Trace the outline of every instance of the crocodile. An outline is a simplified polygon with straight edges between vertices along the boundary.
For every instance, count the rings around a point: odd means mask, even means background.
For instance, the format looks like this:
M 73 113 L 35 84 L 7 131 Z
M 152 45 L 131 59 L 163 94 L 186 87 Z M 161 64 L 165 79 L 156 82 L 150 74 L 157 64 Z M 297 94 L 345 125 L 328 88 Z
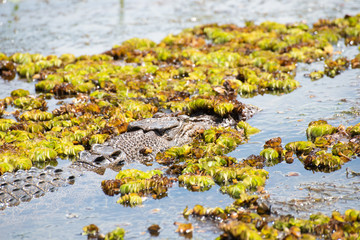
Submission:
M 49 166 L 43 169 L 38 169 L 33 167 L 29 170 L 20 170 L 14 173 L 5 173 L 0 178 L 0 210 L 4 209 L 8 206 L 15 206 L 19 204 L 44 195 L 47 192 L 55 191 L 57 188 L 74 184 L 76 176 L 83 171 L 93 171 L 102 175 L 108 167 L 115 171 L 119 171 L 124 164 L 134 162 L 146 163 L 152 161 L 158 153 L 174 146 L 180 146 L 190 143 L 197 132 L 208 129 L 214 126 L 234 127 L 238 120 L 246 120 L 259 110 L 253 106 L 244 104 L 244 109 L 236 121 L 232 116 L 224 117 L 220 117 L 215 115 L 205 114 L 198 114 L 195 116 L 179 115 L 162 113 L 157 113 L 151 118 L 130 122 L 126 132 L 111 138 L 102 144 L 96 144 L 92 145 L 91 149 L 80 152 L 78 158 L 70 165 L 62 169 Z

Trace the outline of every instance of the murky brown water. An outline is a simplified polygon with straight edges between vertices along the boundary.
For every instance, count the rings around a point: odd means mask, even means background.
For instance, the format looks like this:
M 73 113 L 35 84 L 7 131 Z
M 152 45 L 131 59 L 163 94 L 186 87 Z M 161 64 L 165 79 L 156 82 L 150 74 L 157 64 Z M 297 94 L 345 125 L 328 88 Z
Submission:
M 302 0 L 290 1 L 280 0 L 272 1 L 260 0 L 250 1 L 190 0 L 186 1 L 142 0 L 123 1 L 107 0 L 100 1 L 94 0 L 70 1 L 34 0 L 0 1 L 0 51 L 9 55 L 18 52 L 26 52 L 58 55 L 69 52 L 78 55 L 100 53 L 125 40 L 134 37 L 144 37 L 159 41 L 169 33 L 177 33 L 184 28 L 206 23 L 233 23 L 241 25 L 247 20 L 252 20 L 256 23 L 268 20 L 284 23 L 304 21 L 310 24 L 320 18 L 332 18 L 360 12 L 359 0 Z M 145 230 L 152 224 L 159 224 L 162 229 L 159 238 L 179 238 L 173 225 L 175 221 L 185 222 L 181 214 L 186 205 L 193 207 L 196 203 L 211 207 L 219 206 L 223 207 L 233 202 L 227 195 L 220 194 L 217 186 L 204 193 L 191 193 L 184 189 L 176 186 L 169 190 L 168 197 L 160 200 L 147 200 L 142 207 L 128 208 L 116 204 L 117 197 L 109 197 L 103 194 L 100 187 L 101 180 L 113 178 L 117 174 L 108 170 L 103 177 L 89 172 L 78 178 L 75 184 L 13 208 L 8 208 L 0 213 L 0 239 L 85 239 L 81 235 L 82 227 L 91 223 L 97 224 L 103 232 L 112 231 L 117 225 L 127 229 L 126 239 L 151 238 Z M 280 96 L 268 95 L 240 100 L 258 106 L 264 110 L 248 121 L 251 125 L 260 128 L 262 132 L 251 137 L 249 143 L 240 146 L 231 155 L 240 159 L 260 152 L 265 141 L 273 137 L 281 137 L 284 143 L 297 140 L 305 140 L 305 129 L 311 120 L 325 119 L 334 125 L 353 125 L 359 122 L 359 117 L 343 113 L 354 107 L 358 107 L 360 99 L 360 70 L 349 70 L 332 79 L 326 77 L 313 83 L 302 75 L 323 66 L 321 62 L 309 65 L 299 64 L 297 79 L 303 86 L 290 94 Z M 360 192 L 359 194 L 360 178 L 346 178 L 345 167 L 360 172 L 360 159 L 355 159 L 344 166 L 341 170 L 329 174 L 306 171 L 298 160 L 291 164 L 282 163 L 267 169 L 271 173 L 266 188 L 270 194 L 274 209 L 282 213 L 290 213 L 301 216 L 307 216 L 311 212 L 320 211 L 328 213 L 335 209 L 342 212 L 347 208 L 359 208 Z M 34 83 L 17 79 L 11 82 L 0 80 L 0 98 L 8 96 L 13 89 L 24 88 L 35 94 Z M 193 224 L 200 227 L 195 230 L 194 237 L 198 239 L 212 239 L 219 235 L 216 228 L 212 224 L 190 219 Z M 352 57 L 359 52 L 356 48 L 346 48 L 341 43 L 336 47 L 346 56 Z M 297 177 L 286 177 L 287 172 L 297 172 L 301 175 Z M 324 200 L 316 205 L 310 201 L 319 197 Z M 141 165 L 130 165 L 125 168 L 133 168 L 146 169 Z M 60 166 L 68 165 L 69 161 L 61 160 Z M 297 202 L 296 208 L 290 203 Z

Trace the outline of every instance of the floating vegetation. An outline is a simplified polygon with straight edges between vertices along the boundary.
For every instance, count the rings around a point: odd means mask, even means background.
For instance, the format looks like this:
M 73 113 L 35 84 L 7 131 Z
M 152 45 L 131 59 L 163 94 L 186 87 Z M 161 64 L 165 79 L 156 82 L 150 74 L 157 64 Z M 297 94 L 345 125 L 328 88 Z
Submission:
M 244 131 L 245 136 L 249 136 L 260 132 L 260 129 L 250 126 L 251 125 L 244 121 L 239 121 L 237 125 L 237 126 L 239 129 L 243 129 Z
M 315 139 L 316 137 L 320 137 L 325 135 L 334 133 L 336 130 L 337 129 L 330 125 L 325 121 L 323 120 L 320 120 L 316 121 L 310 122 L 306 131 L 306 132 L 308 139 Z
M 313 81 L 321 79 L 324 75 L 324 71 L 314 71 L 310 73 L 309 76 L 311 79 Z
M 105 194 L 112 196 L 116 194 L 121 194 L 121 195 L 117 202 L 123 205 L 132 207 L 137 205 L 142 204 L 142 196 L 147 195 L 151 195 L 155 199 L 159 199 L 167 196 L 167 191 L 169 187 L 172 187 L 172 185 L 175 180 L 167 177 L 164 177 L 162 172 L 159 170 L 153 170 L 145 172 L 139 170 L 133 169 L 129 169 L 125 170 L 121 170 L 117 175 L 115 180 L 106 180 L 102 181 L 101 185 L 103 190 Z
M 133 179 L 131 180 L 140 179 L 148 179 L 156 175 L 161 176 L 162 176 L 162 172 L 159 170 L 153 170 L 145 172 L 135 169 L 126 169 L 128 170 L 123 170 L 119 172 L 116 176 L 116 179 L 122 180 L 123 179 Z
M 229 24 L 225 25 L 209 24 L 185 30 L 177 35 L 168 35 L 158 45 L 151 40 L 134 38 L 114 47 L 103 54 L 76 57 L 70 54 L 44 56 L 40 54 L 18 53 L 8 56 L 1 54 L 0 60 L 1 77 L 12 76 L 16 70 L 22 77 L 36 80 L 35 88 L 37 92 L 49 93 L 58 97 L 76 97 L 75 103 L 62 105 L 53 111 L 54 116 L 73 114 L 69 119 L 51 119 L 50 113 L 45 113 L 47 100 L 40 96 L 30 96 L 27 91 L 16 90 L 1 105 L 2 113 L 10 103 L 19 109 L 22 121 L 42 121 L 41 123 L 27 124 L 22 129 L 31 133 L 40 133 L 57 138 L 61 132 L 74 132 L 74 126 L 87 133 L 80 139 L 78 134 L 73 143 L 87 148 L 94 143 L 102 143 L 113 134 L 118 134 L 125 131 L 128 122 L 139 119 L 151 117 L 156 111 L 168 109 L 180 114 L 198 114 L 202 112 L 213 114 L 223 117 L 231 117 L 238 121 L 244 110 L 243 104 L 236 100 L 236 95 L 249 96 L 266 93 L 287 93 L 301 86 L 295 79 L 297 61 L 306 63 L 326 59 L 325 75 L 333 76 L 348 68 L 351 64 L 354 69 L 357 65 L 355 60 L 351 61 L 342 57 L 334 58 L 332 45 L 343 37 L 346 44 L 358 44 L 356 22 L 359 16 L 352 16 L 329 21 L 319 21 L 311 28 L 303 24 L 290 24 L 286 25 L 272 22 L 265 22 L 259 25 L 250 24 L 242 27 Z M 221 155 L 231 151 L 238 143 L 223 135 L 205 150 Z M 243 129 L 246 136 L 258 131 L 243 122 L 238 124 L 239 129 Z M 310 137 L 316 137 L 319 130 L 308 130 Z M 32 112 L 36 109 L 43 111 L 43 116 L 38 112 Z M 41 139 L 41 134 L 33 137 Z M 18 140 L 12 139 L 14 145 Z M 91 119 L 88 114 L 94 115 Z
M 233 181 L 232 185 L 223 186 L 220 190 L 224 193 L 230 194 L 229 195 L 234 198 L 239 198 L 248 191 L 257 189 L 264 186 L 267 178 L 268 178 L 268 172 L 262 169 L 257 169 L 246 167 L 241 169 L 237 172 L 236 178 Z
M 122 196 L 118 199 L 117 203 L 119 203 L 125 206 L 130 206 L 132 207 L 143 204 L 142 203 L 142 198 L 136 193 L 129 193 L 131 194 L 126 194 Z
M 215 185 L 215 183 L 211 176 L 190 175 L 181 175 L 178 177 L 179 185 L 181 186 L 185 186 L 189 189 L 193 191 L 205 191 L 210 189 L 212 185 Z
M 179 160 L 179 159 L 184 160 L 188 159 L 189 163 L 193 163 L 199 159 L 204 157 L 208 157 L 216 155 L 223 155 L 234 150 L 236 146 L 242 143 L 243 139 L 243 131 L 238 131 L 234 129 L 230 128 L 218 127 L 216 128 L 214 127 L 207 130 L 198 133 L 197 136 L 194 136 L 195 141 L 193 143 L 185 145 L 181 147 L 173 147 L 161 153 L 156 156 L 156 160 L 160 163 L 167 164 L 173 163 Z M 193 156 L 195 159 L 191 160 Z
M 192 238 L 192 234 L 194 230 L 194 228 L 192 224 L 190 223 L 182 223 L 176 222 L 173 224 L 178 226 L 178 227 L 175 232 L 177 232 L 181 235 L 185 236 L 187 238 Z
M 91 224 L 84 227 L 83 226 L 83 231 L 82 235 L 85 235 L 89 238 L 87 239 L 102 240 L 123 240 L 125 235 L 125 230 L 122 228 L 117 227 L 116 229 L 110 232 L 105 235 L 100 233 L 100 229 L 94 224 Z
M 328 239 L 355 238 L 359 237 L 360 224 L 360 211 L 348 208 L 342 216 L 339 212 L 334 211 L 330 217 L 322 214 L 312 214 L 308 220 L 295 218 L 291 216 L 280 216 L 275 219 L 266 214 L 259 214 L 249 210 L 246 210 L 234 204 L 223 209 L 218 207 L 214 208 L 207 208 L 200 205 L 195 205 L 193 209 L 184 208 L 183 214 L 186 219 L 189 215 L 201 217 L 220 222 L 219 227 L 224 233 L 217 239 L 278 239 L 281 235 L 285 239 Z M 261 212 L 262 207 L 254 201 L 252 209 L 257 209 L 257 212 Z
M 328 76 L 333 78 L 334 77 L 344 71 L 348 68 L 350 64 L 349 60 L 344 57 L 341 57 L 334 60 L 329 59 L 325 60 L 325 65 L 324 73 Z
M 343 164 L 351 160 L 352 157 L 360 153 L 357 137 L 360 133 L 356 131 L 358 124 L 354 126 L 350 126 L 347 128 L 341 125 L 337 128 L 330 125 L 325 121 L 321 120 L 309 123 L 309 126 L 306 132 L 310 141 L 299 141 L 286 144 L 286 158 L 292 157 L 293 153 L 296 154 L 300 161 L 302 161 L 306 169 L 328 172 L 340 169 Z
M 294 160 L 294 153 L 303 164 L 305 168 L 309 170 L 328 172 L 335 171 L 341 168 L 343 164 L 351 160 L 351 158 L 360 153 L 357 137 L 360 133 L 357 128 L 359 124 L 346 128 L 341 125 L 337 127 L 332 126 L 323 120 L 310 122 L 306 132 L 309 141 L 298 141 L 287 143 L 284 150 L 282 147 L 280 138 L 275 138 L 268 140 L 265 144 L 263 149 L 258 156 L 253 155 L 244 160 L 243 162 L 253 167 L 262 168 L 264 165 L 271 166 L 284 160 L 288 163 L 292 163 Z
M 236 221 L 232 221 L 232 222 L 225 224 L 220 225 L 220 228 L 226 233 L 219 238 L 222 239 L 230 238 L 234 239 L 245 239 L 258 240 L 262 239 L 261 235 L 257 232 L 255 225 L 251 224 L 247 224 L 242 222 Z
M 297 154 L 303 154 L 301 153 L 308 154 L 315 148 L 315 144 L 310 141 L 297 141 L 295 142 L 291 142 L 287 144 L 286 145 L 285 147 L 287 151 L 291 151 Z
M 354 59 L 351 60 L 351 66 L 353 69 L 358 68 L 360 68 L 360 54 L 357 54 Z
M 360 54 L 350 60 L 333 52 L 333 45 L 343 38 L 346 45 L 360 44 L 360 14 L 332 20 L 320 20 L 311 27 L 304 24 L 283 24 L 272 22 L 265 22 L 259 25 L 247 21 L 245 26 L 209 24 L 186 29 L 177 35 L 170 34 L 158 44 L 150 40 L 135 38 L 126 41 L 101 54 L 75 57 L 71 54 L 44 56 L 40 54 L 18 53 L 8 56 L 0 53 L 0 77 L 9 80 L 14 79 L 16 72 L 20 77 L 35 81 L 36 95 L 30 95 L 29 91 L 18 89 L 0 101 L 0 174 L 40 166 L 55 164 L 58 158 L 77 158 L 78 153 L 96 144 L 103 144 L 111 137 L 125 132 L 130 122 L 152 117 L 155 113 L 170 112 L 175 116 L 207 114 L 221 120 L 228 120 L 231 127 L 216 127 L 194 131 L 193 142 L 180 146 L 175 146 L 156 155 L 156 161 L 167 169 L 165 174 L 161 170 L 143 171 L 133 169 L 121 170 L 113 180 L 103 180 L 101 185 L 104 193 L 111 196 L 119 194 L 118 203 L 132 207 L 142 204 L 144 199 L 149 196 L 155 199 L 166 197 L 168 188 L 176 181 L 191 191 L 205 191 L 218 183 L 221 192 L 235 199 L 233 204 L 224 208 L 207 208 L 197 204 L 193 209 L 185 209 L 183 215 L 220 220 L 219 228 L 224 232 L 218 239 L 311 239 L 324 238 L 328 239 L 359 238 L 360 214 L 357 210 L 347 210 L 344 215 L 334 211 L 331 217 L 316 213 L 307 220 L 284 216 L 267 218 L 272 209 L 261 202 L 268 173 L 263 167 L 277 164 L 284 160 L 288 163 L 293 163 L 295 154 L 308 170 L 329 172 L 334 171 L 360 153 L 359 146 L 360 125 L 334 127 L 322 120 L 311 122 L 306 131 L 308 141 L 299 141 L 286 144 L 284 150 L 281 138 L 273 138 L 267 141 L 258 156 L 252 155 L 242 161 L 226 155 L 260 130 L 245 122 L 247 116 L 252 116 L 251 110 L 237 100 L 238 96 L 251 97 L 260 94 L 287 94 L 301 86 L 296 79 L 297 64 L 324 61 L 325 69 L 308 74 L 312 81 L 327 76 L 332 78 L 351 68 L 359 68 Z M 85 236 L 95 239 L 124 239 L 124 230 L 119 228 L 103 236 L 94 224 L 83 228 Z M 57 109 L 47 113 L 47 99 L 73 97 L 72 103 L 60 103 Z M 191 223 L 176 223 L 179 234 L 193 234 L 194 228 Z M 141 155 L 149 155 L 153 153 L 151 148 L 138 149 Z M 6 113 L 8 106 L 15 107 L 15 111 Z M 152 227 L 158 233 L 158 227 Z
M 283 160 L 283 158 L 286 153 L 286 151 L 283 151 L 281 144 L 282 141 L 280 137 L 276 137 L 278 138 L 273 138 L 265 142 L 264 149 L 260 152 L 260 156 L 267 160 L 266 165 L 270 166 L 275 165 L 279 163 Z
M 18 90 L 13 90 L 11 93 L 11 97 L 25 97 L 29 95 L 31 93 L 27 90 L 21 89 L 16 89 Z
M 15 107 L 25 110 L 40 109 L 46 109 L 47 104 L 46 101 L 40 98 L 26 97 L 21 97 L 14 99 L 13 102 L 12 102 Z
M 304 164 L 305 168 L 312 169 L 319 169 L 326 172 L 328 171 L 332 171 L 340 169 L 344 162 L 341 158 L 330 153 L 326 153 L 325 151 L 320 151 L 306 157 L 305 161 L 304 159 Z

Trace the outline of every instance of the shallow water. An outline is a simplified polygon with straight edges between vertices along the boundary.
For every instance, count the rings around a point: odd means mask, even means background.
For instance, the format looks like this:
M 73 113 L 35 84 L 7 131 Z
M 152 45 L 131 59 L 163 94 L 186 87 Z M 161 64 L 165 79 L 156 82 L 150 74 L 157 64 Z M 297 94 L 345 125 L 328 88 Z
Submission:
M 120 1 L 110 0 L 98 1 L 94 0 L 70 1 L 35 0 L 9 1 L 0 1 L 0 51 L 9 55 L 18 52 L 40 53 L 44 55 L 70 53 L 78 55 L 100 53 L 125 40 L 134 37 L 146 37 L 158 42 L 169 33 L 178 33 L 184 28 L 206 23 L 234 23 L 242 26 L 245 20 L 252 20 L 256 23 L 269 20 L 285 23 L 304 21 L 309 24 L 321 18 L 331 18 L 360 13 L 360 4 L 355 0 L 306 1 L 264 0 L 249 1 L 192 0 L 184 1 L 146 0 Z M 174 221 L 186 222 L 181 213 L 185 206 L 193 207 L 197 203 L 208 207 L 225 206 L 233 202 L 227 195 L 221 195 L 217 186 L 204 193 L 192 193 L 176 185 L 168 190 L 168 197 L 158 200 L 147 199 L 142 207 L 126 208 L 116 203 L 117 197 L 105 196 L 100 187 L 101 180 L 114 178 L 115 172 L 109 170 L 102 176 L 87 172 L 77 179 L 74 185 L 59 189 L 40 198 L 0 212 L 0 239 L 85 239 L 81 234 L 83 226 L 94 223 L 105 233 L 112 230 L 117 226 L 126 228 L 126 239 L 151 238 L 145 229 L 152 224 L 159 224 L 161 228 L 160 238 L 181 238 L 175 231 Z M 257 106 L 264 109 L 248 121 L 253 126 L 259 128 L 263 131 L 251 137 L 248 143 L 240 146 L 230 154 L 240 160 L 252 154 L 258 154 L 266 140 L 275 137 L 281 137 L 284 143 L 306 139 L 305 132 L 308 123 L 313 120 L 324 119 L 334 126 L 341 124 L 347 126 L 359 123 L 359 116 L 344 113 L 359 106 L 360 96 L 360 70 L 349 70 L 332 79 L 326 77 L 313 83 L 302 75 L 323 67 L 321 62 L 308 65 L 299 63 L 297 79 L 303 86 L 289 94 L 279 96 L 273 95 L 266 95 L 240 100 Z M 270 193 L 273 209 L 281 213 L 290 213 L 300 216 L 307 216 L 312 212 L 320 211 L 327 213 L 337 209 L 341 212 L 348 208 L 359 208 L 359 177 L 348 179 L 344 170 L 348 167 L 360 173 L 360 164 L 358 158 L 346 164 L 341 170 L 329 174 L 308 172 L 298 160 L 291 164 L 282 163 L 266 169 L 271 173 L 265 189 Z M 189 218 L 195 227 L 194 238 L 201 239 L 212 239 L 220 234 L 215 226 L 209 222 L 204 223 L 199 219 Z M 24 88 L 35 94 L 34 83 L 20 80 L 7 81 L 0 79 L 0 98 L 8 96 L 13 89 Z M 336 47 L 344 56 L 352 57 L 359 52 L 356 48 L 345 48 L 341 43 Z M 144 165 L 132 164 L 124 168 L 146 169 Z M 286 177 L 287 172 L 297 172 L 301 175 L 297 177 Z M 293 199 L 303 200 L 295 207 L 290 204 Z M 59 166 L 69 166 L 69 161 L 59 160 Z M 321 198 L 325 201 L 316 205 L 311 200 Z M 56 101 L 52 100 L 49 105 L 54 108 Z

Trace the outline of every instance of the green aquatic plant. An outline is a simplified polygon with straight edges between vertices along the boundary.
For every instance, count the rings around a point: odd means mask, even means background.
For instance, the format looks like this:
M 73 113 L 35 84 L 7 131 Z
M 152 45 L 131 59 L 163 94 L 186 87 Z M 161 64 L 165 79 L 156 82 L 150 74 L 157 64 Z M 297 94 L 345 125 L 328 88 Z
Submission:
M 324 74 L 324 71 L 314 71 L 310 73 L 309 76 L 312 81 L 315 81 L 320 79 L 323 78 Z
M 14 169 L 14 165 L 13 167 L 10 163 L 4 162 L 0 162 L 0 173 L 2 174 L 6 172 L 12 172 Z
M 323 120 L 318 120 L 320 121 L 316 121 L 310 122 L 306 131 L 307 136 L 309 140 L 312 139 L 316 139 L 314 138 L 319 137 L 336 132 L 336 128 L 332 126 L 325 121 Z
M 225 232 L 221 238 L 245 238 L 249 239 L 268 238 L 313 238 L 311 234 L 335 238 L 350 237 L 338 231 L 342 226 L 356 238 L 356 224 L 340 225 L 346 222 L 358 223 L 359 215 L 356 210 L 348 210 L 344 217 L 334 213 L 332 218 L 334 229 L 327 230 L 330 217 L 312 216 L 309 221 L 285 219 L 283 224 L 275 220 L 274 225 L 268 224 L 257 214 L 240 212 L 238 207 L 248 207 L 261 213 L 257 200 L 260 196 L 252 193 L 256 190 L 260 193 L 268 175 L 262 168 L 264 164 L 272 165 L 284 159 L 289 162 L 295 152 L 307 169 L 326 171 L 336 170 L 360 151 L 353 138 L 360 134 L 359 126 L 355 125 L 343 131 L 328 124 L 324 121 L 311 122 L 306 132 L 309 140 L 288 143 L 284 150 L 281 145 L 281 138 L 268 140 L 259 156 L 251 156 L 243 161 L 223 155 L 235 149 L 245 138 L 258 131 L 250 126 L 242 119 L 244 107 L 236 100 L 238 94 L 245 97 L 251 97 L 257 94 L 285 94 L 301 86 L 295 79 L 297 62 L 311 63 L 324 60 L 326 65 L 324 71 L 316 71 L 308 74 L 313 81 L 325 76 L 334 77 L 351 66 L 358 69 L 358 55 L 350 61 L 334 52 L 332 45 L 344 37 L 345 44 L 359 44 L 359 15 L 330 20 L 320 20 L 310 27 L 303 23 L 285 24 L 266 22 L 259 25 L 249 22 L 243 27 L 228 24 L 224 25 L 210 24 L 187 29 L 177 35 L 168 35 L 158 44 L 150 40 L 135 38 L 126 41 L 103 54 L 76 56 L 67 53 L 59 57 L 24 53 L 16 53 L 9 57 L 0 53 L 0 75 L 12 77 L 16 70 L 20 76 L 36 81 L 35 90 L 46 94 L 31 96 L 26 91 L 14 90 L 9 97 L 1 101 L 1 115 L 5 114 L 6 107 L 12 105 L 18 109 L 10 117 L 17 120 L 0 119 L 0 139 L 2 147 L 0 166 L 1 173 L 22 169 L 27 169 L 37 162 L 48 163 L 59 157 L 74 157 L 81 151 L 93 144 L 103 143 L 113 135 L 126 131 L 128 122 L 149 117 L 159 111 L 171 111 L 177 115 L 183 114 L 192 115 L 205 113 L 238 121 L 237 130 L 230 128 L 212 128 L 195 134 L 193 143 L 169 149 L 157 156 L 159 163 L 167 165 L 168 171 L 176 176 L 180 183 L 195 191 L 203 190 L 216 183 L 221 186 L 221 191 L 237 199 L 233 205 L 226 208 L 205 208 L 198 205 L 184 215 L 207 216 L 224 219 L 233 219 L 220 227 Z M 116 179 L 103 182 L 102 187 L 113 194 L 123 194 L 118 201 L 122 204 L 133 206 L 141 203 L 143 196 L 150 195 L 154 198 L 160 198 L 166 195 L 167 189 L 175 179 L 166 178 L 163 172 L 157 170 L 146 172 L 135 170 L 119 171 Z M 73 103 L 65 103 L 51 113 L 46 111 L 46 97 L 66 98 L 73 97 Z M 123 230 L 107 238 L 123 237 Z M 348 139 L 348 142 L 339 143 L 340 138 Z M 191 225 L 180 230 L 193 229 Z
M 228 217 L 224 210 L 221 208 L 220 207 L 210 208 L 203 207 L 202 205 L 195 205 L 193 209 L 188 209 L 188 207 L 186 207 L 183 211 L 183 215 L 185 218 L 191 215 L 202 217 L 209 217 L 215 219 L 224 219 L 224 220 Z
M 226 186 L 221 187 L 221 191 L 230 195 L 231 197 L 236 198 L 241 198 L 241 195 L 246 193 L 246 191 L 249 191 L 265 185 L 266 180 L 268 176 L 268 172 L 262 169 L 255 169 L 251 167 L 243 167 L 245 168 L 237 169 L 236 173 L 236 177 L 233 181 L 234 184 Z
M 335 60 L 333 60 L 329 59 L 325 60 L 326 67 L 325 65 L 324 74 L 326 74 L 328 76 L 333 78 L 334 77 L 344 71 L 349 67 L 350 63 L 350 62 L 347 58 L 343 57 L 340 57 Z
M 28 90 L 20 89 L 16 89 L 18 90 L 13 90 L 10 95 L 12 96 L 10 97 L 25 97 L 31 94 L 30 93 Z
M 133 169 L 128 169 L 126 170 L 121 170 L 118 174 L 114 180 L 106 180 L 102 181 L 102 188 L 105 194 L 112 196 L 116 194 L 120 194 L 123 195 L 119 198 L 118 202 L 124 205 L 134 206 L 142 203 L 141 196 L 147 195 L 151 195 L 154 199 L 166 197 L 168 188 L 172 186 L 174 179 L 164 177 L 162 172 L 158 170 L 153 170 L 145 172 L 139 170 Z
M 252 224 L 248 224 L 243 222 L 237 221 L 233 221 L 226 224 L 222 224 L 220 227 L 224 232 L 224 234 L 219 238 L 222 239 L 230 238 L 237 239 L 241 239 L 258 240 L 262 239 L 261 235 L 257 232 L 256 227 Z
M 310 141 L 297 141 L 295 142 L 291 142 L 287 144 L 286 143 L 285 149 L 288 151 L 292 151 L 296 153 L 297 154 L 308 154 L 315 148 L 315 144 Z
M 134 207 L 134 206 L 141 205 L 142 203 L 142 198 L 136 193 L 128 193 L 130 194 L 126 194 L 120 197 L 117 202 L 118 203 L 122 204 L 122 205 Z
M 199 140 L 191 144 L 187 144 L 180 147 L 173 147 L 161 153 L 156 156 L 156 160 L 160 163 L 168 163 L 173 162 L 179 160 L 185 160 L 188 158 L 195 157 L 196 159 L 200 159 L 204 157 L 208 157 L 216 155 L 223 155 L 235 149 L 237 145 L 242 143 L 243 138 L 242 131 L 238 131 L 234 129 L 230 128 L 219 127 L 217 128 L 211 128 L 207 130 L 197 133 L 199 137 L 194 138 Z
M 104 143 L 109 136 L 108 134 L 94 134 L 96 135 L 92 135 L 89 141 L 90 146 L 91 145 L 96 144 L 100 144 Z
M 348 159 L 359 152 L 359 146 L 351 142 L 347 143 L 345 143 L 339 142 L 332 147 L 332 153 L 333 155 L 338 156 L 342 158 Z
M 246 137 L 260 132 L 260 129 L 259 129 L 255 127 L 250 126 L 250 124 L 244 121 L 239 121 L 237 125 L 237 128 L 245 130 L 244 131 L 244 133 Z
M 4 137 L 5 142 L 9 143 L 18 142 L 26 142 L 31 139 L 34 139 L 35 137 L 35 135 L 26 131 L 22 130 L 10 130 L 12 131 L 8 131 Z
M 89 239 L 93 239 L 102 240 L 100 239 L 109 240 L 123 240 L 125 235 L 125 230 L 122 228 L 118 227 L 114 230 L 108 233 L 104 236 L 104 235 L 100 233 L 100 229 L 94 224 L 90 224 L 82 228 L 83 232 L 82 235 L 86 235 L 88 238 Z
M 184 174 L 178 177 L 179 185 L 181 186 L 185 186 L 189 189 L 193 191 L 205 191 L 210 189 L 215 183 L 211 176 L 192 175 Z
M 320 151 L 316 153 L 317 154 L 307 156 L 305 160 L 304 159 L 304 164 L 305 168 L 310 169 L 318 169 L 327 172 L 336 170 L 340 169 L 344 162 L 339 156 L 336 156 L 330 153 L 327 153 L 323 151 Z
M 54 148 L 54 149 L 58 155 L 58 156 L 63 157 L 74 157 L 78 156 L 78 153 L 85 150 L 85 148 L 81 145 L 76 145 L 69 141 L 60 141 L 58 142 L 57 142 Z
M 38 133 L 42 132 L 41 133 L 45 131 L 44 127 L 40 124 L 35 123 L 31 123 L 27 126 L 26 130 L 31 133 Z
M 123 240 L 125 235 L 125 230 L 123 228 L 117 227 L 116 229 L 110 232 L 105 235 L 105 240 Z
M 311 170 L 327 172 L 339 170 L 343 164 L 351 160 L 353 156 L 358 154 L 359 150 L 358 144 L 357 144 L 355 139 L 357 134 L 357 125 L 346 128 L 342 125 L 337 127 L 333 127 L 323 120 L 319 120 L 317 121 L 310 122 L 306 132 L 309 141 L 297 141 L 286 144 L 286 151 L 282 151 L 283 155 L 287 161 L 293 158 L 292 156 L 295 152 L 300 161 L 304 164 L 305 168 Z
M 166 177 L 160 177 L 157 175 L 147 179 L 135 180 L 127 179 L 122 182 L 121 183 L 119 190 L 121 194 L 136 193 L 147 193 L 152 194 L 153 198 L 161 198 L 166 196 L 167 189 L 172 186 L 172 179 L 170 179 Z
M 12 119 L 0 119 L 0 131 L 6 132 L 10 127 L 16 124 L 16 121 Z
M 359 123 L 354 126 L 349 126 L 346 130 L 346 132 L 350 134 L 353 137 L 357 135 L 360 135 L 360 123 Z
M 1 174 L 5 173 L 6 172 L 12 172 L 12 171 L 21 169 L 25 170 L 29 170 L 32 166 L 32 161 L 28 158 L 24 156 L 17 154 L 12 153 L 8 151 L 5 151 L 0 157 L 0 168 Z
M 32 150 L 30 154 L 30 159 L 34 162 L 42 162 L 49 161 L 56 158 L 57 156 L 57 152 L 54 150 L 50 148 L 46 147 L 37 147 L 33 149 Z
M 145 172 L 135 169 L 125 169 L 127 170 L 122 170 L 116 175 L 116 179 L 120 179 L 119 180 L 126 178 L 134 179 L 148 179 L 154 176 L 155 175 L 162 176 L 163 173 L 159 170 L 152 170 Z
M 14 99 L 13 103 L 16 107 L 24 110 L 41 109 L 45 109 L 47 105 L 47 102 L 43 99 L 39 98 L 25 97 L 21 97 Z
M 227 206 L 223 209 L 218 207 L 210 208 L 204 207 L 200 205 L 196 205 L 190 210 L 187 206 L 183 212 L 183 216 L 187 219 L 190 215 L 220 222 L 219 226 L 223 233 L 216 239 L 227 239 L 231 238 L 242 239 L 278 239 L 280 235 L 288 239 L 309 239 L 330 238 L 334 239 L 343 238 L 355 238 L 359 237 L 359 221 L 360 211 L 353 209 L 347 209 L 343 215 L 336 211 L 332 212 L 331 216 L 327 216 L 321 213 L 313 214 L 307 219 L 295 218 L 289 215 L 279 216 L 274 218 L 274 216 L 270 217 L 266 215 L 260 215 L 249 210 L 245 210 L 234 205 Z M 260 205 L 252 200 L 250 200 L 255 207 L 259 213 Z
M 280 157 L 279 152 L 272 148 L 265 148 L 267 149 L 263 149 L 260 153 L 260 156 L 264 157 L 265 159 L 269 161 L 273 161 L 279 158 Z
M 232 181 L 237 178 L 237 172 L 235 168 L 221 167 L 220 167 L 213 166 L 206 169 L 205 168 L 205 172 L 211 175 L 218 184 L 226 184 L 230 181 Z

